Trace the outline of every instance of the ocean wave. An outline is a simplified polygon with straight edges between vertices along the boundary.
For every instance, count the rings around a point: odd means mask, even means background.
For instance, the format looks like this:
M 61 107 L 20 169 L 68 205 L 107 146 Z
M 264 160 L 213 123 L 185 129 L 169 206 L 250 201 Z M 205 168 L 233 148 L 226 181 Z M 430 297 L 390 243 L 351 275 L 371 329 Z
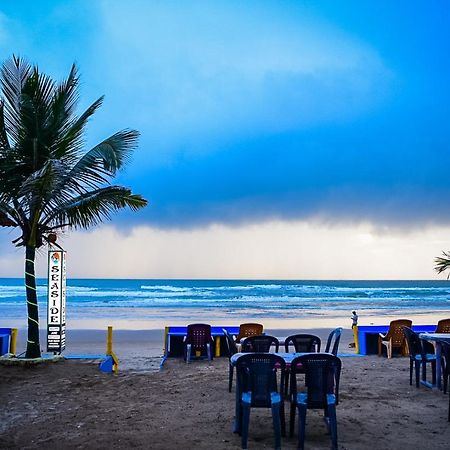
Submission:
M 8 299 L 12 301 L 24 298 L 26 294 L 25 285 L 21 286 L 0 286 L 0 299 Z M 37 285 L 37 296 L 47 295 L 47 286 Z
M 168 286 L 160 285 L 162 286 L 156 285 L 155 286 L 149 285 L 143 285 L 139 287 L 141 288 L 139 289 L 148 290 L 162 291 L 175 292 L 188 292 L 193 291 L 193 288 L 187 287 L 178 287 L 172 286 L 166 285 Z

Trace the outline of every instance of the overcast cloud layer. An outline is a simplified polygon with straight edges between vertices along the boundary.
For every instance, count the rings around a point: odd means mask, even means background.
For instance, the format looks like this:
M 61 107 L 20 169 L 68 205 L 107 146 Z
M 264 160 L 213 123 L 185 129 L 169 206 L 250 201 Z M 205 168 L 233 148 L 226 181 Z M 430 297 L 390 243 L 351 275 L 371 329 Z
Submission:
M 425 223 L 450 224 L 450 178 L 447 171 L 450 166 L 450 60 L 450 13 L 446 2 L 319 2 L 221 2 L 69 1 L 19 2 L 8 0 L 0 4 L 0 55 L 3 60 L 13 52 L 26 56 L 59 79 L 66 75 L 75 59 L 82 72 L 82 107 L 105 93 L 105 105 L 91 125 L 89 139 L 92 143 L 123 127 L 134 127 L 142 132 L 141 144 L 132 164 L 119 180 L 150 199 L 151 206 L 139 214 L 121 213 L 118 223 L 185 228 L 221 223 L 230 225 L 278 220 L 371 221 L 378 225 L 393 224 L 413 226 Z

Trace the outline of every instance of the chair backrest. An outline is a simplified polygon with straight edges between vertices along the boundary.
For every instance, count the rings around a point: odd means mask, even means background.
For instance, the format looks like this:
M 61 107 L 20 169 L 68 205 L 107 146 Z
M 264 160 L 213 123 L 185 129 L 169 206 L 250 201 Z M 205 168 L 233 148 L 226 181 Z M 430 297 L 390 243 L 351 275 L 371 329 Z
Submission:
M 263 326 L 262 324 L 254 323 L 246 323 L 240 325 L 239 332 L 235 342 L 239 343 L 241 339 L 251 336 L 262 335 L 263 333 Z
M 295 398 L 298 390 L 297 382 L 301 382 L 297 378 L 297 373 L 304 373 L 305 375 L 303 382 L 308 395 L 307 402 L 308 408 L 325 408 L 327 405 L 327 394 L 335 394 L 337 404 L 339 399 L 339 386 L 341 367 L 341 360 L 335 355 L 324 353 L 311 353 L 294 358 L 291 363 L 291 369 L 290 390 L 291 398 Z
M 242 345 L 241 350 L 243 352 L 269 352 L 273 344 L 275 347 L 275 352 L 278 352 L 279 348 L 279 342 L 277 338 L 273 336 L 267 335 L 261 335 L 257 336 L 250 336 L 246 338 L 242 341 Z
M 222 329 L 224 335 L 226 339 L 226 343 L 228 351 L 228 355 L 230 359 L 231 357 L 231 356 L 238 352 L 237 346 L 229 332 L 225 329 Z
M 287 354 L 289 351 L 289 345 L 293 345 L 295 349 L 295 352 L 299 353 L 320 352 L 321 342 L 320 338 L 317 336 L 309 334 L 297 334 L 289 336 L 285 340 L 285 350 Z
M 286 365 L 284 359 L 280 356 L 268 353 L 249 353 L 239 357 L 236 363 L 238 399 L 240 398 L 243 392 L 251 392 L 251 405 L 258 407 L 271 407 L 271 392 L 279 392 L 283 397 L 285 371 Z M 278 391 L 277 378 L 277 371 L 280 375 L 280 384 Z
M 207 324 L 189 324 L 187 327 L 187 335 L 185 343 L 187 344 L 191 344 L 193 350 L 200 350 L 204 348 L 206 344 L 212 342 L 211 331 L 211 326 Z
M 391 339 L 393 346 L 398 347 L 402 346 L 404 342 L 405 336 L 403 331 L 403 327 L 412 328 L 412 321 L 407 319 L 399 319 L 390 322 L 389 330 L 386 335 L 385 340 Z
M 331 353 L 336 356 L 337 356 L 338 349 L 341 336 L 342 332 L 342 328 L 339 327 L 334 330 L 329 334 L 325 350 L 326 353 Z M 334 344 L 331 346 L 332 342 Z M 333 341 L 334 338 L 334 343 Z
M 450 333 L 450 319 L 443 319 L 439 321 L 436 328 L 435 333 Z
M 404 326 L 403 325 L 402 329 L 407 342 L 408 349 L 410 357 L 414 359 L 416 355 L 422 355 L 424 352 L 422 342 L 418 334 L 414 332 L 411 328 Z

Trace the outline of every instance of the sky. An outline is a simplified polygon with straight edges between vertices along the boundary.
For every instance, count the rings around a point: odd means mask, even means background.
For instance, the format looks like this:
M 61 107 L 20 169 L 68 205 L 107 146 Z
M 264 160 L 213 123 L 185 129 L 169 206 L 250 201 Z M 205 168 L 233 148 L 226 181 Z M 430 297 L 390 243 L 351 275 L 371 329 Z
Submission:
M 432 260 L 444 250 L 450 250 L 450 132 L 450 26 L 450 5 L 440 1 L 289 1 L 159 2 L 135 1 L 0 1 L 0 60 L 6 60 L 12 53 L 22 55 L 59 80 L 64 78 L 75 61 L 82 75 L 80 112 L 102 94 L 106 102 L 89 125 L 87 147 L 125 127 L 141 131 L 140 145 L 130 164 L 116 180 L 148 198 L 151 205 L 139 213 L 121 212 L 111 222 L 89 231 L 66 234 L 61 241 L 69 253 L 69 274 L 75 277 L 356 279 L 436 279 Z M 23 254 L 9 243 L 18 233 L 0 229 L 0 276 L 21 276 Z

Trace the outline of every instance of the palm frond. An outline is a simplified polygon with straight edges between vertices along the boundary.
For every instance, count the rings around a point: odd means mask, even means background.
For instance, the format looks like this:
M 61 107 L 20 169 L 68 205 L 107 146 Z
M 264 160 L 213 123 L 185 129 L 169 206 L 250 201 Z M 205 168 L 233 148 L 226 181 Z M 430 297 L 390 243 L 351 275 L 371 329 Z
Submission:
M 122 130 L 106 139 L 83 155 L 75 165 L 69 174 L 71 178 L 76 179 L 80 178 L 84 181 L 88 181 L 92 176 L 92 182 L 105 181 L 103 175 L 114 176 L 119 169 L 128 161 L 132 151 L 137 145 L 139 134 L 136 130 Z
M 60 161 L 51 159 L 46 161 L 43 167 L 31 174 L 21 185 L 17 193 L 17 198 L 21 207 L 30 211 L 38 209 L 43 210 L 46 204 L 52 197 L 58 189 L 61 180 L 67 173 L 67 167 Z M 61 197 L 61 193 L 57 192 L 58 196 Z
M 58 144 L 60 138 L 66 134 L 68 130 L 74 122 L 74 113 L 78 98 L 78 91 L 77 89 L 79 81 L 76 66 L 73 65 L 67 79 L 54 86 L 51 93 L 52 97 L 45 100 L 48 104 L 48 108 L 44 123 L 45 135 L 45 142 L 51 153 L 53 158 L 60 158 L 64 156 L 64 153 L 61 154 L 61 148 Z M 54 154 L 59 152 L 60 154 Z
M 131 153 L 137 142 L 138 136 L 138 132 L 131 130 L 123 130 L 106 139 L 102 142 L 94 147 L 79 159 L 76 163 L 66 174 L 55 191 L 55 198 L 62 195 L 84 194 L 90 189 L 98 189 L 102 184 L 109 183 L 109 178 L 113 177 L 117 170 L 119 170 L 129 158 Z
M 79 157 L 79 150 L 81 149 L 83 142 L 83 133 L 88 122 L 91 117 L 103 103 L 104 96 L 102 96 L 89 106 L 78 118 L 72 119 L 64 131 L 55 142 L 54 145 L 53 154 L 55 158 L 64 158 L 69 163 L 75 163 Z
M 6 130 L 12 141 L 12 145 L 19 140 L 18 132 L 21 128 L 21 118 L 20 113 L 22 97 L 22 90 L 25 83 L 32 71 L 31 65 L 19 57 L 13 56 L 12 59 L 5 62 L 0 70 L 0 84 L 5 104 L 5 118 Z
M 4 201 L 0 201 L 0 215 L 5 219 L 3 220 L 8 219 L 14 222 L 14 225 L 10 224 L 7 226 L 19 226 L 23 225 L 21 218 L 17 212 L 8 203 Z
M 73 115 L 78 101 L 78 92 L 77 90 L 79 79 L 76 66 L 72 65 L 68 78 L 62 82 L 56 87 L 52 101 L 52 110 L 51 121 L 48 128 L 52 129 L 55 134 L 62 134 Z
M 442 252 L 443 256 L 441 257 L 436 257 L 435 260 L 435 266 L 434 268 L 437 273 L 442 273 L 450 269 L 450 252 L 446 252 L 444 251 Z M 450 276 L 450 272 L 447 277 L 448 279 Z
M 51 116 L 52 108 L 52 100 L 55 90 L 55 83 L 49 76 L 39 73 L 37 68 L 34 68 L 32 73 L 28 78 L 23 86 L 22 93 L 20 113 L 21 121 L 21 128 L 19 134 L 19 139 L 15 144 L 20 148 L 20 152 L 28 167 L 37 170 L 50 156 L 50 150 L 52 143 L 52 130 L 48 125 Z
M 8 152 L 9 152 L 11 147 L 10 146 L 6 130 L 4 112 L 4 102 L 0 100 L 0 158 Z
M 64 204 L 60 205 L 58 209 L 48 216 L 43 225 L 48 226 L 60 223 L 69 223 L 72 228 L 88 228 L 96 225 L 100 223 L 104 220 L 109 220 L 112 213 L 121 209 L 127 207 L 135 211 L 144 207 L 147 205 L 147 201 L 139 195 L 132 194 L 130 189 L 118 186 L 108 186 L 81 195 Z
M 104 170 L 112 176 L 126 163 L 128 162 L 132 151 L 137 147 L 139 133 L 134 130 L 123 130 L 114 134 L 96 146 L 89 152 L 87 154 L 87 158 L 90 159 L 94 158 L 102 162 Z

